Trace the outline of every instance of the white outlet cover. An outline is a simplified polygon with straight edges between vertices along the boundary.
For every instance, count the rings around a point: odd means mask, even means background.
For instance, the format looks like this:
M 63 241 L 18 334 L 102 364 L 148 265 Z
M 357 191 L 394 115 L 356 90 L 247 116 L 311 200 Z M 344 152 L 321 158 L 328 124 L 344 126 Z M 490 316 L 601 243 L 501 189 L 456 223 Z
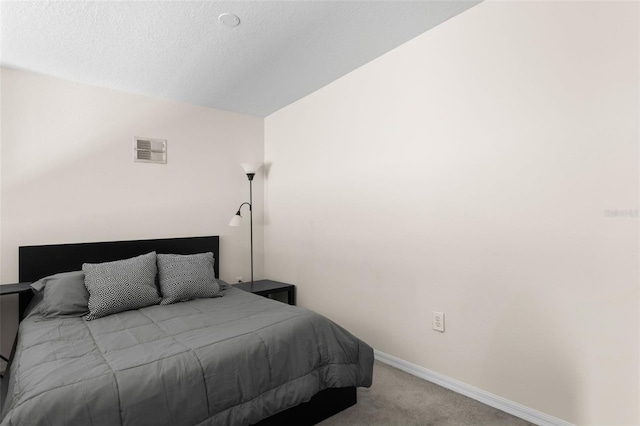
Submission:
M 443 332 L 445 331 L 444 326 L 444 313 L 440 312 L 433 311 L 433 323 L 432 328 L 437 331 Z

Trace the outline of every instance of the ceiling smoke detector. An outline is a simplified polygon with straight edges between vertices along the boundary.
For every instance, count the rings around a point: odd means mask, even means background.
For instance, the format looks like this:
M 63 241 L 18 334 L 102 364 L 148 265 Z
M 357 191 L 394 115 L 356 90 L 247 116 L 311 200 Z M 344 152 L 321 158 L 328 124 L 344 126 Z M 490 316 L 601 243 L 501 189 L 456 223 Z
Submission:
M 219 15 L 218 20 L 220 23 L 226 26 L 231 27 L 235 27 L 239 25 L 240 21 L 239 17 L 233 14 L 229 13 L 224 13 Z

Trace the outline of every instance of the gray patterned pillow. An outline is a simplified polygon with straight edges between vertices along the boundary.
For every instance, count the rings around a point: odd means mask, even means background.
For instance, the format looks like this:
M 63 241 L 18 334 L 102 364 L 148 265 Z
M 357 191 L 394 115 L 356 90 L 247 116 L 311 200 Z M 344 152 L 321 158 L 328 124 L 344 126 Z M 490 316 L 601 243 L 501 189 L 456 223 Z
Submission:
M 157 254 L 159 283 L 163 299 L 160 304 L 164 305 L 199 298 L 218 297 L 223 295 L 215 277 L 213 252 L 190 255 Z
M 82 268 L 85 275 L 85 285 L 89 293 L 89 300 L 88 304 L 89 314 L 83 317 L 86 321 L 95 319 L 119 312 L 135 309 L 159 303 L 161 299 L 158 294 L 155 279 L 157 270 L 156 263 L 156 253 L 152 252 L 147 254 L 124 260 L 94 264 L 85 263 Z

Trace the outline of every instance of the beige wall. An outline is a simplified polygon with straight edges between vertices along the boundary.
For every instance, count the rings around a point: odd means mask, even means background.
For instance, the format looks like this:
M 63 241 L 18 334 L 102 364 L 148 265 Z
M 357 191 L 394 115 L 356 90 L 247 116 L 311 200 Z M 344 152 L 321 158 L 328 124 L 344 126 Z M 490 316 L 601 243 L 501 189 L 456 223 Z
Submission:
M 265 159 L 269 164 L 265 192 L 265 272 L 268 277 L 297 284 L 300 304 L 328 315 L 377 349 L 564 420 L 581 424 L 639 424 L 639 232 L 638 217 L 606 217 L 605 209 L 639 209 L 638 126 L 639 62 L 638 2 L 485 2 L 265 119 Z M 446 333 L 431 331 L 431 313 L 436 309 L 446 314 Z
M 219 110 L 94 87 L 36 74 L 3 68 L 1 76 L 2 99 L 1 182 L 1 283 L 9 283 L 17 281 L 17 247 L 23 245 L 209 235 L 221 235 L 221 278 L 231 280 L 237 276 L 250 277 L 248 228 L 230 228 L 226 225 L 242 201 L 248 200 L 248 182 L 239 163 L 249 161 L 261 161 L 263 157 L 263 119 Z M 168 139 L 168 163 L 164 165 L 133 163 L 133 140 L 134 136 Z M 263 177 L 259 176 L 255 179 L 256 277 L 262 273 L 262 229 Z M 15 330 L 15 300 L 3 297 L 1 322 L 2 342 L 1 353 L 8 354 Z
M 222 235 L 222 279 L 248 274 L 246 229 L 227 228 L 229 217 L 247 196 L 247 183 L 238 163 L 263 157 L 269 162 L 265 189 L 265 276 L 299 285 L 299 303 L 329 316 L 380 350 L 551 415 L 580 424 L 638 424 L 639 334 L 638 218 L 607 218 L 604 210 L 639 209 L 638 187 L 638 4 L 594 2 L 485 2 L 277 113 L 263 119 L 88 86 L 20 71 L 1 69 L 0 279 L 3 284 L 16 281 L 18 245 L 217 234 Z M 163 166 L 132 162 L 132 136 L 168 138 L 168 164 Z M 15 299 L 4 297 L 0 305 L 1 352 L 6 355 L 15 329 Z M 262 276 L 262 175 L 256 181 L 256 277 Z M 446 312 L 446 334 L 429 329 L 433 309 Z

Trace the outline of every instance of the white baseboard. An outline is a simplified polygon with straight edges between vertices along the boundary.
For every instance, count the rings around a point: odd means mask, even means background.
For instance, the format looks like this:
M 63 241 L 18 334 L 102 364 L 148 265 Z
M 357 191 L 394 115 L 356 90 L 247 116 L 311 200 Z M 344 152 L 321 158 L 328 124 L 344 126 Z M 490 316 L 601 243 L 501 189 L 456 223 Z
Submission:
M 441 374 L 377 350 L 374 350 L 375 359 L 413 375 L 431 382 L 505 412 L 535 424 L 542 426 L 573 426 L 571 423 L 525 406 L 496 395 Z

